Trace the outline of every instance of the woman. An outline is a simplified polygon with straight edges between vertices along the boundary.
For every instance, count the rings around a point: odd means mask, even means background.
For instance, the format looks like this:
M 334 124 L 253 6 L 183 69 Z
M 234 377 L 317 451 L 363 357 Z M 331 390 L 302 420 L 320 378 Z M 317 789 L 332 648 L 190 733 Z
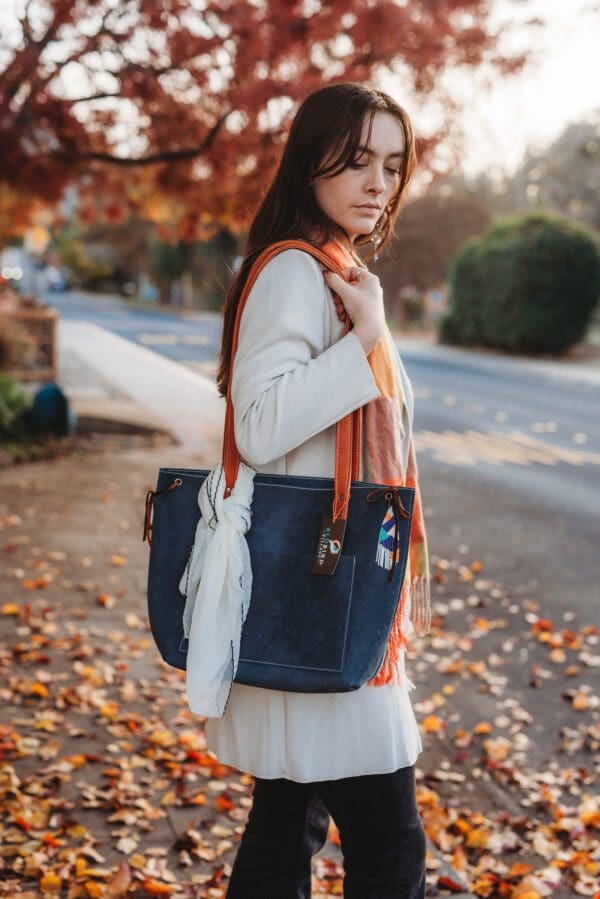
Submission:
M 337 84 L 309 95 L 296 114 L 278 171 L 250 228 L 247 255 L 227 297 L 218 384 L 223 396 L 227 392 L 233 324 L 239 298 L 252 263 L 262 249 L 279 240 L 295 238 L 316 244 L 343 266 L 350 283 L 323 269 L 311 256 L 299 250 L 286 250 L 266 264 L 252 289 L 243 312 L 231 386 L 237 445 L 243 460 L 257 472 L 333 477 L 335 422 L 364 405 L 362 480 L 401 484 L 417 477 L 411 447 L 412 389 L 387 331 L 381 285 L 356 254 L 356 245 L 371 242 L 376 248 L 387 241 L 415 163 L 414 135 L 406 112 L 384 93 L 355 84 Z M 427 628 L 428 586 L 426 545 L 422 525 L 411 546 L 412 569 L 380 673 L 356 692 L 338 694 L 286 693 L 233 684 L 224 716 L 207 721 L 207 743 L 222 761 L 255 776 L 254 802 L 230 879 L 228 899 L 287 899 L 310 896 L 312 854 L 324 844 L 330 812 L 339 829 L 344 858 L 346 899 L 414 899 L 425 895 L 425 838 L 415 798 L 414 764 L 422 745 L 407 690 L 413 686 L 404 673 L 404 649 L 418 606 L 421 632 Z M 344 335 L 343 319 L 348 315 L 353 327 Z

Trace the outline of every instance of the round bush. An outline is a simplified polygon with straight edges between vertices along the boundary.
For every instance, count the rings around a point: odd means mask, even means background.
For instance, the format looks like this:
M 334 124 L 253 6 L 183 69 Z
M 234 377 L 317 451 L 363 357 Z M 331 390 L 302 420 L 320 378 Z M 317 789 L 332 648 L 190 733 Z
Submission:
M 533 353 L 562 352 L 585 337 L 600 291 L 600 253 L 595 234 L 563 217 L 547 213 L 536 213 L 499 221 L 483 235 L 464 244 L 452 261 L 449 271 L 449 311 L 441 323 L 440 338 L 445 342 L 493 347 L 508 351 Z

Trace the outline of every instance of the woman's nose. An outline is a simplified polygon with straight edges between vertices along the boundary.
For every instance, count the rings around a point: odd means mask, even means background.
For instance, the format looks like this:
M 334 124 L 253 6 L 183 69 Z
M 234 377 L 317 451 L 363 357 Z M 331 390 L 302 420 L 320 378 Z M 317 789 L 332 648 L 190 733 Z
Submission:
M 380 193 L 385 190 L 386 184 L 383 169 L 377 166 L 373 166 L 370 172 L 370 176 L 368 182 L 368 189 L 373 192 Z

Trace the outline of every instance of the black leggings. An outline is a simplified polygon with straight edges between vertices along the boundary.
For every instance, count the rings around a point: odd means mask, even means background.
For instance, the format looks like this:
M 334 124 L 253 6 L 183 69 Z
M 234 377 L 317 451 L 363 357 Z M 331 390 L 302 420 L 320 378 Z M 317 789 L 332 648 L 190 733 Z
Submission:
M 271 780 L 255 779 L 253 804 L 231 876 L 226 899 L 308 899 L 311 894 L 311 857 L 326 841 L 330 812 L 339 830 L 345 870 L 344 899 L 422 899 L 425 895 L 425 862 L 426 842 L 415 794 L 414 765 L 389 774 L 363 776 L 306 784 L 280 779 Z

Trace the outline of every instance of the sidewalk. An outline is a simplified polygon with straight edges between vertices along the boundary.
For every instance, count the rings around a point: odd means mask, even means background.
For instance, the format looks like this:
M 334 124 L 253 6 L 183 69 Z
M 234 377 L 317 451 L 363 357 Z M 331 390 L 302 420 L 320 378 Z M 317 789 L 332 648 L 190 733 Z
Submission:
M 226 404 L 219 395 L 213 382 L 204 376 L 95 325 L 81 322 L 61 321 L 59 325 L 59 352 L 61 381 L 77 413 L 126 419 L 132 416 L 139 422 L 146 420 L 150 426 L 162 427 L 170 432 L 176 441 L 189 449 L 210 447 L 217 460 Z

